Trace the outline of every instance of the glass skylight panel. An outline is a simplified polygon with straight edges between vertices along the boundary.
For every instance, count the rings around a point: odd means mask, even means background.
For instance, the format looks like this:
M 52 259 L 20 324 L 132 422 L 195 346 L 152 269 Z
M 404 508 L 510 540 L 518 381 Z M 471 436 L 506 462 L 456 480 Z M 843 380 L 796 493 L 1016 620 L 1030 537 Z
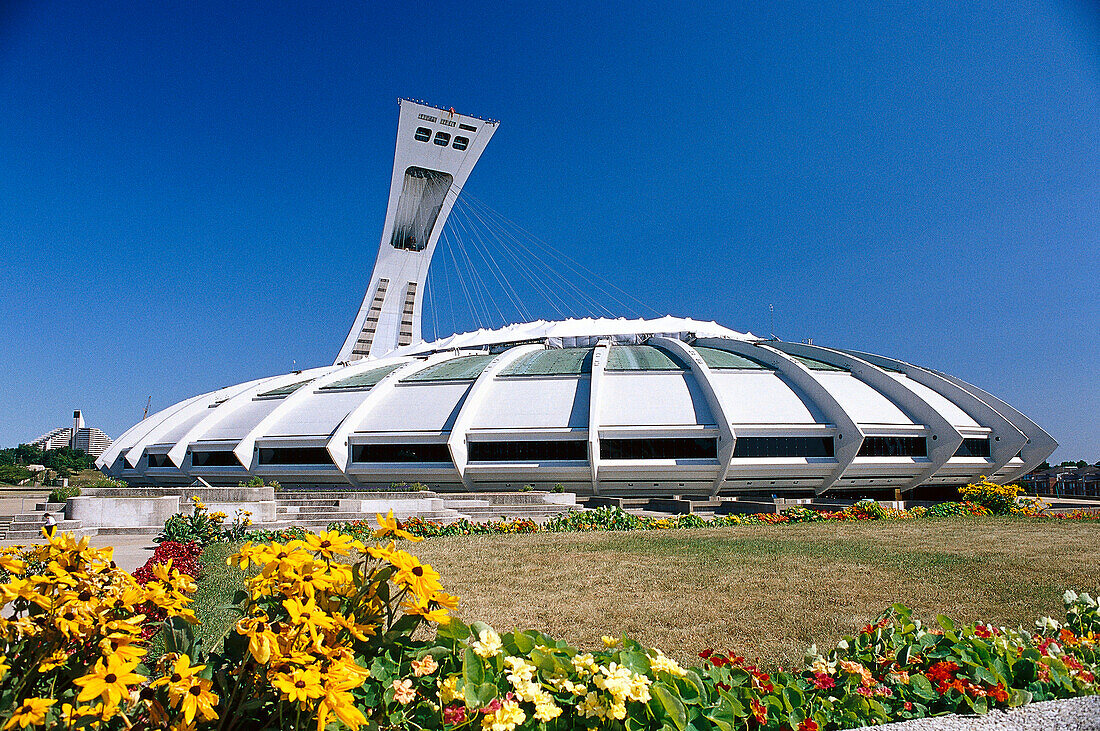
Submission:
M 261 393 L 257 395 L 258 398 L 271 397 L 283 397 L 292 393 L 301 387 L 309 383 L 315 379 L 308 379 L 302 381 L 287 385 Z
M 645 345 L 621 345 L 611 346 L 606 370 L 617 371 L 683 370 L 681 366 L 662 350 L 653 346 Z
M 846 369 L 814 359 L 802 356 L 788 354 L 792 358 L 801 363 L 812 370 L 825 371 L 845 371 Z
M 709 367 L 716 370 L 727 369 L 739 369 L 772 370 L 769 366 L 741 355 L 717 348 L 701 346 L 696 346 L 695 350 Z
M 496 356 L 488 354 L 464 356 L 433 365 L 405 378 L 402 382 L 462 381 L 476 379 Z
M 365 389 L 371 388 L 387 375 L 405 363 L 398 363 L 384 366 L 354 375 L 323 387 L 319 390 L 325 391 L 332 390 Z
M 592 348 L 552 348 L 532 353 L 522 357 L 504 370 L 502 375 L 515 376 L 585 375 L 591 373 Z

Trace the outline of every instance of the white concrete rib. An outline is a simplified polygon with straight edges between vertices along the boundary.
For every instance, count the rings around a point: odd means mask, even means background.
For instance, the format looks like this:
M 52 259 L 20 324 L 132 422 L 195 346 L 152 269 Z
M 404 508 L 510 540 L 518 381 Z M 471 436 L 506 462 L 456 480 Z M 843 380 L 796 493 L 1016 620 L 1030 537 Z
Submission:
M 865 434 L 828 390 L 815 376 L 811 370 L 790 356 L 762 341 L 752 344 L 733 340 L 705 338 L 696 340 L 695 345 L 719 348 L 760 361 L 772 367 L 789 380 L 817 405 L 828 421 L 835 425 L 834 454 L 837 464 L 833 471 L 815 491 L 821 495 L 839 479 L 857 456 Z
M 494 379 L 499 372 L 526 354 L 544 349 L 542 344 L 535 343 L 513 347 L 505 351 L 492 360 L 471 386 L 453 424 L 447 443 L 454 464 L 467 490 L 472 490 L 471 482 L 467 475 L 468 455 L 467 434 L 481 405 L 492 388 Z
M 993 465 L 988 469 L 990 479 L 1017 454 L 1027 442 L 1027 436 L 993 407 L 972 392 L 958 385 L 948 378 L 933 371 L 891 358 L 854 351 L 856 356 L 871 363 L 900 371 L 913 380 L 935 391 L 953 402 L 980 424 L 991 430 L 990 452 Z
M 717 448 L 718 468 L 712 487 L 710 497 L 715 497 L 723 484 L 730 469 L 735 447 L 736 439 L 729 416 L 732 410 L 726 406 L 721 395 L 714 386 L 711 369 L 694 349 L 679 339 L 659 337 L 651 339 L 650 343 L 662 346 L 678 354 L 687 362 L 692 373 L 705 398 L 718 427 L 719 433 Z
M 187 413 L 188 408 L 198 403 L 203 404 L 212 399 L 214 392 L 209 392 L 178 403 L 174 407 L 160 412 L 164 417 L 156 419 L 155 423 L 148 425 L 148 429 L 126 450 L 125 459 L 127 465 L 131 468 L 136 468 L 146 447 L 150 444 L 155 443 L 156 438 L 177 421 L 181 413 Z
M 221 393 L 229 396 L 224 402 L 215 406 L 205 405 L 211 412 L 195 424 L 171 447 L 167 455 L 172 464 L 179 468 L 183 466 L 188 448 L 192 442 L 196 441 L 212 427 L 218 423 L 244 403 L 250 402 L 254 394 L 264 389 L 277 388 L 301 379 L 301 374 L 287 374 L 285 375 L 266 377 L 245 383 L 234 389 L 224 389 Z
M 315 378 L 283 398 L 279 404 L 255 424 L 237 444 L 233 450 L 241 464 L 251 472 L 256 468 L 255 442 L 264 436 L 268 428 L 276 423 L 289 411 L 312 396 L 317 389 L 336 381 L 383 366 L 385 362 L 363 359 L 350 366 L 329 366 L 315 369 L 301 374 L 314 373 L 318 374 Z
M 1024 465 L 1000 478 L 1006 484 L 1013 481 L 1035 469 L 1054 452 L 1058 445 L 1056 440 L 1027 416 L 999 398 L 981 389 L 953 376 L 934 371 L 933 372 L 969 392 L 987 403 L 1012 422 L 1026 437 L 1027 441 L 1020 451 Z
M 341 421 L 331 434 L 325 446 L 334 462 L 341 471 L 346 473 L 349 460 L 349 437 L 360 425 L 370 412 L 380 401 L 394 390 L 400 381 L 438 363 L 465 356 L 471 353 L 444 352 L 432 355 L 425 359 L 410 361 L 385 376 L 366 393 L 364 397 Z
M 589 404 L 590 410 L 588 422 L 588 447 L 593 495 L 600 495 L 599 475 L 600 455 L 599 422 L 601 387 L 608 358 L 610 354 L 611 340 L 600 340 L 594 348 L 591 365 Z
M 928 453 L 930 465 L 901 490 L 908 491 L 922 484 L 942 468 L 962 443 L 963 436 L 940 411 L 910 388 L 879 367 L 865 360 L 833 349 L 796 343 L 772 343 L 771 346 L 790 354 L 816 359 L 848 370 L 851 374 L 895 403 L 913 420 L 926 426 L 931 432 Z

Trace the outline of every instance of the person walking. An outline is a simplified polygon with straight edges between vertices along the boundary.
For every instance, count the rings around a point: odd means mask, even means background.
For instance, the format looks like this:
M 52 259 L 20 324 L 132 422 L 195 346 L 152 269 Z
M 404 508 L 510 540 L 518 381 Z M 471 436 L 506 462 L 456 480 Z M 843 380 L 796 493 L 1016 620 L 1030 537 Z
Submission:
M 54 517 L 49 511 L 44 514 L 44 524 L 42 529 L 46 537 L 48 538 L 52 537 L 56 529 L 56 521 Z

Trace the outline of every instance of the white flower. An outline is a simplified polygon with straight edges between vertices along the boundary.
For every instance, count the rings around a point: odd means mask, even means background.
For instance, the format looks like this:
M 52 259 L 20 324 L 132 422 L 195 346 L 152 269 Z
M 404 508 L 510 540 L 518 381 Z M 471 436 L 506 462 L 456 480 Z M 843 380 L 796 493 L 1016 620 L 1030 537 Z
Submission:
M 503 647 L 501 639 L 497 633 L 490 628 L 481 630 L 478 636 L 478 640 L 472 643 L 471 647 L 478 656 L 484 658 L 492 657 L 500 653 Z

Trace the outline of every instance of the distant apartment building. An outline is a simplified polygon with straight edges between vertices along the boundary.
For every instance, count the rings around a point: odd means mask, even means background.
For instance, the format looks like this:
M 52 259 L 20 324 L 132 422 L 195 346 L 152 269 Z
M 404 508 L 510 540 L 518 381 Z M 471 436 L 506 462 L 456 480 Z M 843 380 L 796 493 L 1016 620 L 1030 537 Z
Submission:
M 1049 496 L 1076 497 L 1100 497 L 1100 464 L 1081 467 L 1058 466 L 1043 470 L 1036 470 L 1019 479 L 1018 483 L 1030 494 Z
M 74 410 L 74 423 L 72 427 L 58 427 L 30 442 L 32 446 L 45 450 L 57 449 L 66 446 L 83 451 L 94 457 L 99 457 L 112 444 L 112 439 L 100 429 L 85 426 L 81 411 Z

